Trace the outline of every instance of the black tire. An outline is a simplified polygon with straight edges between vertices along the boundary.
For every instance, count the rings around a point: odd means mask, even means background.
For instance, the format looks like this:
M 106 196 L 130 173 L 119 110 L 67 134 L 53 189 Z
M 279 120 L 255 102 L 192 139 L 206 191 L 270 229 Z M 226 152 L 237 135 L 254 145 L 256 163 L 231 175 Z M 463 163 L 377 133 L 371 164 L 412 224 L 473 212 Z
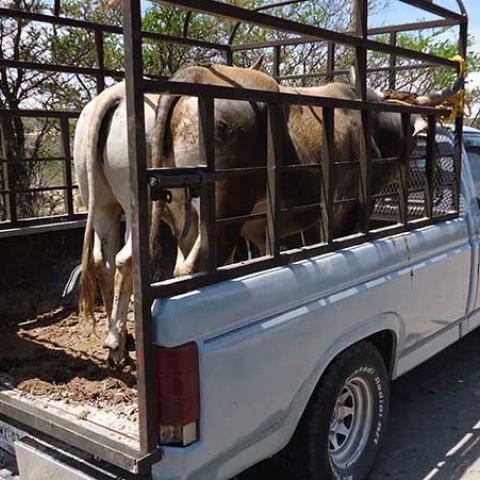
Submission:
M 364 342 L 351 347 L 339 356 L 329 367 L 315 390 L 293 438 L 283 455 L 291 473 L 290 477 L 302 480 L 362 480 L 367 478 L 373 466 L 378 449 L 384 437 L 389 408 L 389 379 L 381 354 L 374 345 Z M 347 463 L 341 463 L 338 456 L 341 449 L 342 434 L 329 435 L 337 400 L 341 394 L 349 410 L 358 411 L 362 407 L 350 408 L 348 404 L 355 396 L 349 397 L 349 392 L 364 389 L 368 399 L 363 405 L 371 405 L 370 413 L 364 421 L 363 438 L 355 444 L 353 434 L 345 437 L 350 439 L 343 445 L 351 445 L 352 456 L 347 458 Z M 351 432 L 354 432 L 354 414 L 349 414 L 335 425 L 342 423 L 347 426 L 349 415 Z M 361 397 L 357 404 L 361 404 Z M 365 415 L 358 415 L 362 419 Z M 357 431 L 363 430 L 359 427 Z

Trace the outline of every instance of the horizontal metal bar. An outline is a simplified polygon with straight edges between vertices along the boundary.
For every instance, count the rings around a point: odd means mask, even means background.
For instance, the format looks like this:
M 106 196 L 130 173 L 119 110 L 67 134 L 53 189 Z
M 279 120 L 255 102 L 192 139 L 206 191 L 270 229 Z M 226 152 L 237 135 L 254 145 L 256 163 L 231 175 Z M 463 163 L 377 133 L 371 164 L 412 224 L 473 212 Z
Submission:
M 206 167 L 199 166 L 201 167 L 173 167 L 151 168 L 147 169 L 147 177 L 150 187 L 155 188 L 179 188 L 191 186 L 196 186 L 201 184 L 203 178 L 209 173 Z
M 266 212 L 260 212 L 262 213 L 249 214 L 232 217 L 227 217 L 217 218 L 216 223 L 222 225 L 228 225 L 254 220 L 261 219 L 266 217 Z
M 95 76 L 100 73 L 105 76 L 115 78 L 124 76 L 124 72 L 115 70 L 104 69 L 100 69 L 96 67 L 81 67 L 69 65 L 61 65 L 55 64 L 23 61 L 0 59 L 0 67 L 19 69 L 30 70 L 75 74 L 90 75 Z
M 467 20 L 466 16 L 448 9 L 439 5 L 435 3 L 431 0 L 401 0 L 402 2 L 416 7 L 425 11 L 448 19 L 448 18 L 456 21 L 462 23 Z
M 65 161 L 65 157 L 52 157 L 48 158 L 26 158 L 18 160 L 14 160 L 0 159 L 0 163 L 8 164 L 29 163 L 37 163 L 54 162 Z
M 286 80 L 293 80 L 311 78 L 322 77 L 326 77 L 329 75 L 339 76 L 342 75 L 348 75 L 350 71 L 346 70 L 334 70 L 331 72 L 322 72 L 302 74 L 297 74 L 280 76 L 276 77 L 279 81 Z M 378 73 L 394 71 L 403 71 L 416 70 L 425 68 L 435 68 L 436 65 L 429 63 L 421 63 L 423 64 L 407 65 L 403 65 L 397 66 L 393 68 L 389 67 L 376 67 L 367 69 L 367 73 Z
M 61 190 L 78 189 L 78 185 L 74 185 L 70 186 L 66 185 L 61 186 L 43 187 L 39 187 L 27 189 L 11 190 L 0 190 L 0 194 L 7 194 L 11 193 L 18 194 L 23 194 L 43 192 Z
M 202 177 L 198 174 L 182 174 L 178 173 L 180 174 L 174 176 L 156 177 L 151 177 L 149 182 L 150 188 L 170 189 L 188 187 L 197 186 L 202 183 Z
M 358 198 L 347 198 L 345 199 L 341 199 L 333 200 L 333 205 L 342 205 L 347 204 L 356 203 L 360 201 Z
M 65 214 L 52 217 L 43 217 L 24 220 L 19 218 L 13 226 L 10 221 L 0 222 L 0 239 L 38 234 L 49 232 L 85 228 L 86 214 L 75 214 L 71 215 Z
M 399 198 L 399 192 L 394 192 L 390 193 L 384 193 L 372 194 L 370 197 L 375 200 L 382 199 L 390 198 L 395 197 Z M 397 207 L 399 206 L 397 205 L 396 205 Z
M 317 168 L 322 168 L 322 164 L 318 163 L 313 163 L 305 164 L 301 163 L 303 164 L 297 164 L 281 165 L 282 170 L 296 170 L 300 169 Z
M 4 116 L 13 117 L 19 117 L 42 118 L 57 118 L 59 119 L 64 117 L 69 118 L 77 118 L 81 115 L 79 111 L 69 111 L 49 110 L 45 110 L 37 109 L 39 110 L 27 109 L 18 110 L 6 109 L 0 109 L 0 117 Z
M 375 35 L 386 34 L 394 32 L 401 32 L 418 30 L 449 27 L 458 25 L 458 22 L 450 20 L 434 20 L 436 21 L 420 22 L 373 28 L 367 31 L 369 36 Z M 303 35 L 298 37 L 260 42 L 255 42 L 255 48 L 266 48 L 278 46 L 292 46 L 310 43 L 318 43 L 326 40 L 307 35 Z M 246 50 L 250 48 L 247 43 L 244 45 L 232 45 L 232 50 L 237 51 Z
M 370 40 L 366 40 L 365 43 L 366 48 L 371 51 L 381 52 L 387 54 L 393 54 L 399 57 L 433 63 L 436 65 L 441 65 L 453 68 L 458 70 L 458 62 L 448 59 L 420 51 L 413 50 L 402 47 L 390 45 L 385 43 Z
M 373 159 L 371 161 L 378 164 L 383 163 L 389 163 L 398 162 L 400 159 L 400 157 L 387 157 L 383 158 L 379 158 Z M 425 159 L 425 155 L 410 155 L 409 158 L 410 161 L 424 160 Z
M 185 175 L 192 174 L 203 174 L 208 173 L 209 170 L 204 166 L 188 166 L 184 167 L 170 167 L 148 168 L 147 171 L 147 175 L 152 178 L 157 176 L 161 176 L 176 175 L 180 173 Z
M 321 203 L 317 202 L 318 203 L 314 203 L 310 204 L 291 207 L 285 208 L 281 210 L 282 215 L 283 214 L 296 213 L 300 213 L 317 210 L 321 210 L 323 207 Z
M 103 24 L 89 21 L 37 13 L 21 10 L 17 10 L 6 8 L 0 8 L 0 16 L 31 21 L 36 21 L 42 23 L 49 23 L 55 25 L 85 29 L 94 31 L 95 30 L 100 30 L 111 33 L 115 33 L 122 34 L 122 28 L 111 25 Z
M 376 27 L 368 30 L 368 35 L 376 35 L 405 32 L 428 29 L 441 28 L 449 27 L 458 25 L 458 21 L 451 19 L 444 19 L 438 20 L 424 21 L 400 24 L 388 26 Z
M 0 8 L 0 17 L 7 16 L 11 18 L 28 20 L 70 27 L 85 29 L 94 31 L 97 30 L 114 34 L 123 35 L 123 29 L 118 26 L 110 25 L 75 19 L 57 16 L 48 15 L 5 8 Z M 153 32 L 141 31 L 142 38 L 182 45 L 198 47 L 208 49 L 216 49 L 222 51 L 229 51 L 228 45 L 181 37 L 177 37 Z
M 413 59 L 434 64 L 435 65 L 441 65 L 458 69 L 458 63 L 448 59 L 420 51 L 408 49 L 403 47 L 390 45 L 385 43 L 367 39 L 363 39 L 361 42 L 364 48 L 373 51 L 389 54 L 393 54 L 403 58 Z M 232 46 L 232 51 L 252 50 L 270 48 L 284 44 L 284 41 L 268 41 L 266 42 L 257 42 L 236 46 Z M 313 37 L 309 37 L 309 41 L 298 42 L 298 44 L 307 43 L 316 43 L 315 41 L 321 41 L 330 40 L 329 38 Z M 346 46 L 357 46 L 353 44 Z
M 427 107 L 399 105 L 391 103 L 371 102 L 362 102 L 358 100 L 349 100 L 327 97 L 304 95 L 300 95 L 242 88 L 234 88 L 222 86 L 191 83 L 186 82 L 143 80 L 143 88 L 145 93 L 164 93 L 191 96 L 201 96 L 208 95 L 224 99 L 271 103 L 282 103 L 286 104 L 338 108 L 365 111 L 379 111 L 401 113 L 416 113 L 426 115 L 445 115 L 450 112 L 446 109 L 439 109 Z
M 333 165 L 337 167 L 349 167 L 349 166 L 353 167 L 357 167 L 360 165 L 360 161 L 358 160 L 354 161 L 343 161 L 333 162 Z
M 238 176 L 253 174 L 262 174 L 266 173 L 266 168 L 267 170 L 266 164 L 265 166 L 251 167 L 227 168 L 229 169 L 217 169 L 215 173 L 215 178 L 219 179 L 223 177 Z

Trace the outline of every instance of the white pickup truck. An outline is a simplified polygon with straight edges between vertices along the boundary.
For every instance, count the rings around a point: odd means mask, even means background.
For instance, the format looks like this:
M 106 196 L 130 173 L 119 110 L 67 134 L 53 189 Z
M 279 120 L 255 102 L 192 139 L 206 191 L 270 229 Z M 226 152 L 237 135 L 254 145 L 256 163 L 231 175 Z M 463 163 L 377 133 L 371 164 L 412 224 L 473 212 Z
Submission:
M 353 479 L 367 478 L 387 426 L 390 382 L 458 340 L 480 324 L 480 300 L 478 292 L 480 212 L 477 199 L 480 194 L 480 132 L 466 129 L 465 139 L 473 169 L 463 152 L 460 217 L 245 277 L 204 288 L 154 304 L 155 344 L 173 347 L 194 342 L 198 349 L 201 412 L 198 441 L 184 448 L 165 447 L 163 460 L 152 470 L 155 479 L 228 479 L 259 461 L 279 452 L 292 472 L 290 478 Z M 437 129 L 437 155 L 439 168 L 435 172 L 434 212 L 448 211 L 452 202 L 453 140 L 447 130 Z M 409 199 L 409 213 L 412 220 L 424 214 L 424 196 L 418 189 Z M 395 210 L 391 199 L 377 202 L 375 214 L 379 224 Z M 420 160 L 410 172 L 410 187 L 421 186 L 425 165 Z
M 367 478 L 388 425 L 389 383 L 467 334 L 480 324 L 479 272 L 480 194 L 480 131 L 466 128 L 461 180 L 460 214 L 451 220 L 434 222 L 429 225 L 268 270 L 211 285 L 154 303 L 152 314 L 154 325 L 154 344 L 162 347 L 159 352 L 162 393 L 171 398 L 176 390 L 182 391 L 181 403 L 161 404 L 159 424 L 182 419 L 181 440 L 174 439 L 175 432 L 160 429 L 161 458 L 154 460 L 151 475 L 155 480 L 216 480 L 233 478 L 254 464 L 278 453 L 289 478 L 359 480 Z M 27 426 L 47 434 L 55 421 L 49 404 L 51 421 L 40 423 L 38 417 L 27 417 L 29 407 L 22 398 L 26 410 L 11 408 L 12 397 L 2 397 L 0 424 L 0 446 L 10 446 L 17 438 L 16 452 L 23 479 L 143 478 L 137 475 L 96 463 L 95 457 L 78 457 L 78 449 L 89 451 L 87 430 L 81 430 L 86 445 L 78 442 L 73 452 L 47 440 L 21 439 Z M 452 134 L 438 128 L 434 178 L 433 215 L 445 215 L 453 205 L 454 145 Z M 409 221 L 413 224 L 425 214 L 425 163 L 419 154 L 410 169 Z M 373 219 L 379 227 L 395 218 L 398 206 L 387 191 L 376 203 Z M 112 463 L 120 464 L 113 430 L 110 439 L 102 437 L 105 453 Z M 14 411 L 19 424 L 11 420 Z M 35 419 L 35 424 L 29 425 L 27 418 Z M 71 429 L 65 422 L 63 431 Z

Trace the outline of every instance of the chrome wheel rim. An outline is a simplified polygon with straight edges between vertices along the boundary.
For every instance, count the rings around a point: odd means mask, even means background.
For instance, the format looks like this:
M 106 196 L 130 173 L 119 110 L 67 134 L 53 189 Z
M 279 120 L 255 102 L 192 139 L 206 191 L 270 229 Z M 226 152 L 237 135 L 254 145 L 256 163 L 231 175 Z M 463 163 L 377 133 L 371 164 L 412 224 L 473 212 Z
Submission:
M 355 377 L 348 380 L 341 390 L 337 398 L 331 420 L 329 436 L 329 453 L 332 464 L 341 469 L 349 468 L 362 454 L 368 442 L 372 426 L 374 411 L 374 400 L 372 392 L 366 381 L 359 377 Z

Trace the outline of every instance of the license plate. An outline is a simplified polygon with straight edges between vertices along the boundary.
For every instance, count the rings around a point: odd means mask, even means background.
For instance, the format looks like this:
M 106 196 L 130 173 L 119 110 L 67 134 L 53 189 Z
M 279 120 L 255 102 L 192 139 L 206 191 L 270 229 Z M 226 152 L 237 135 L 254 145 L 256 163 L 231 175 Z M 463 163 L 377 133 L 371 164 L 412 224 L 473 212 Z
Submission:
M 16 441 L 26 436 L 25 432 L 22 431 L 0 420 L 0 448 L 14 455 L 15 455 L 15 450 L 14 445 Z

